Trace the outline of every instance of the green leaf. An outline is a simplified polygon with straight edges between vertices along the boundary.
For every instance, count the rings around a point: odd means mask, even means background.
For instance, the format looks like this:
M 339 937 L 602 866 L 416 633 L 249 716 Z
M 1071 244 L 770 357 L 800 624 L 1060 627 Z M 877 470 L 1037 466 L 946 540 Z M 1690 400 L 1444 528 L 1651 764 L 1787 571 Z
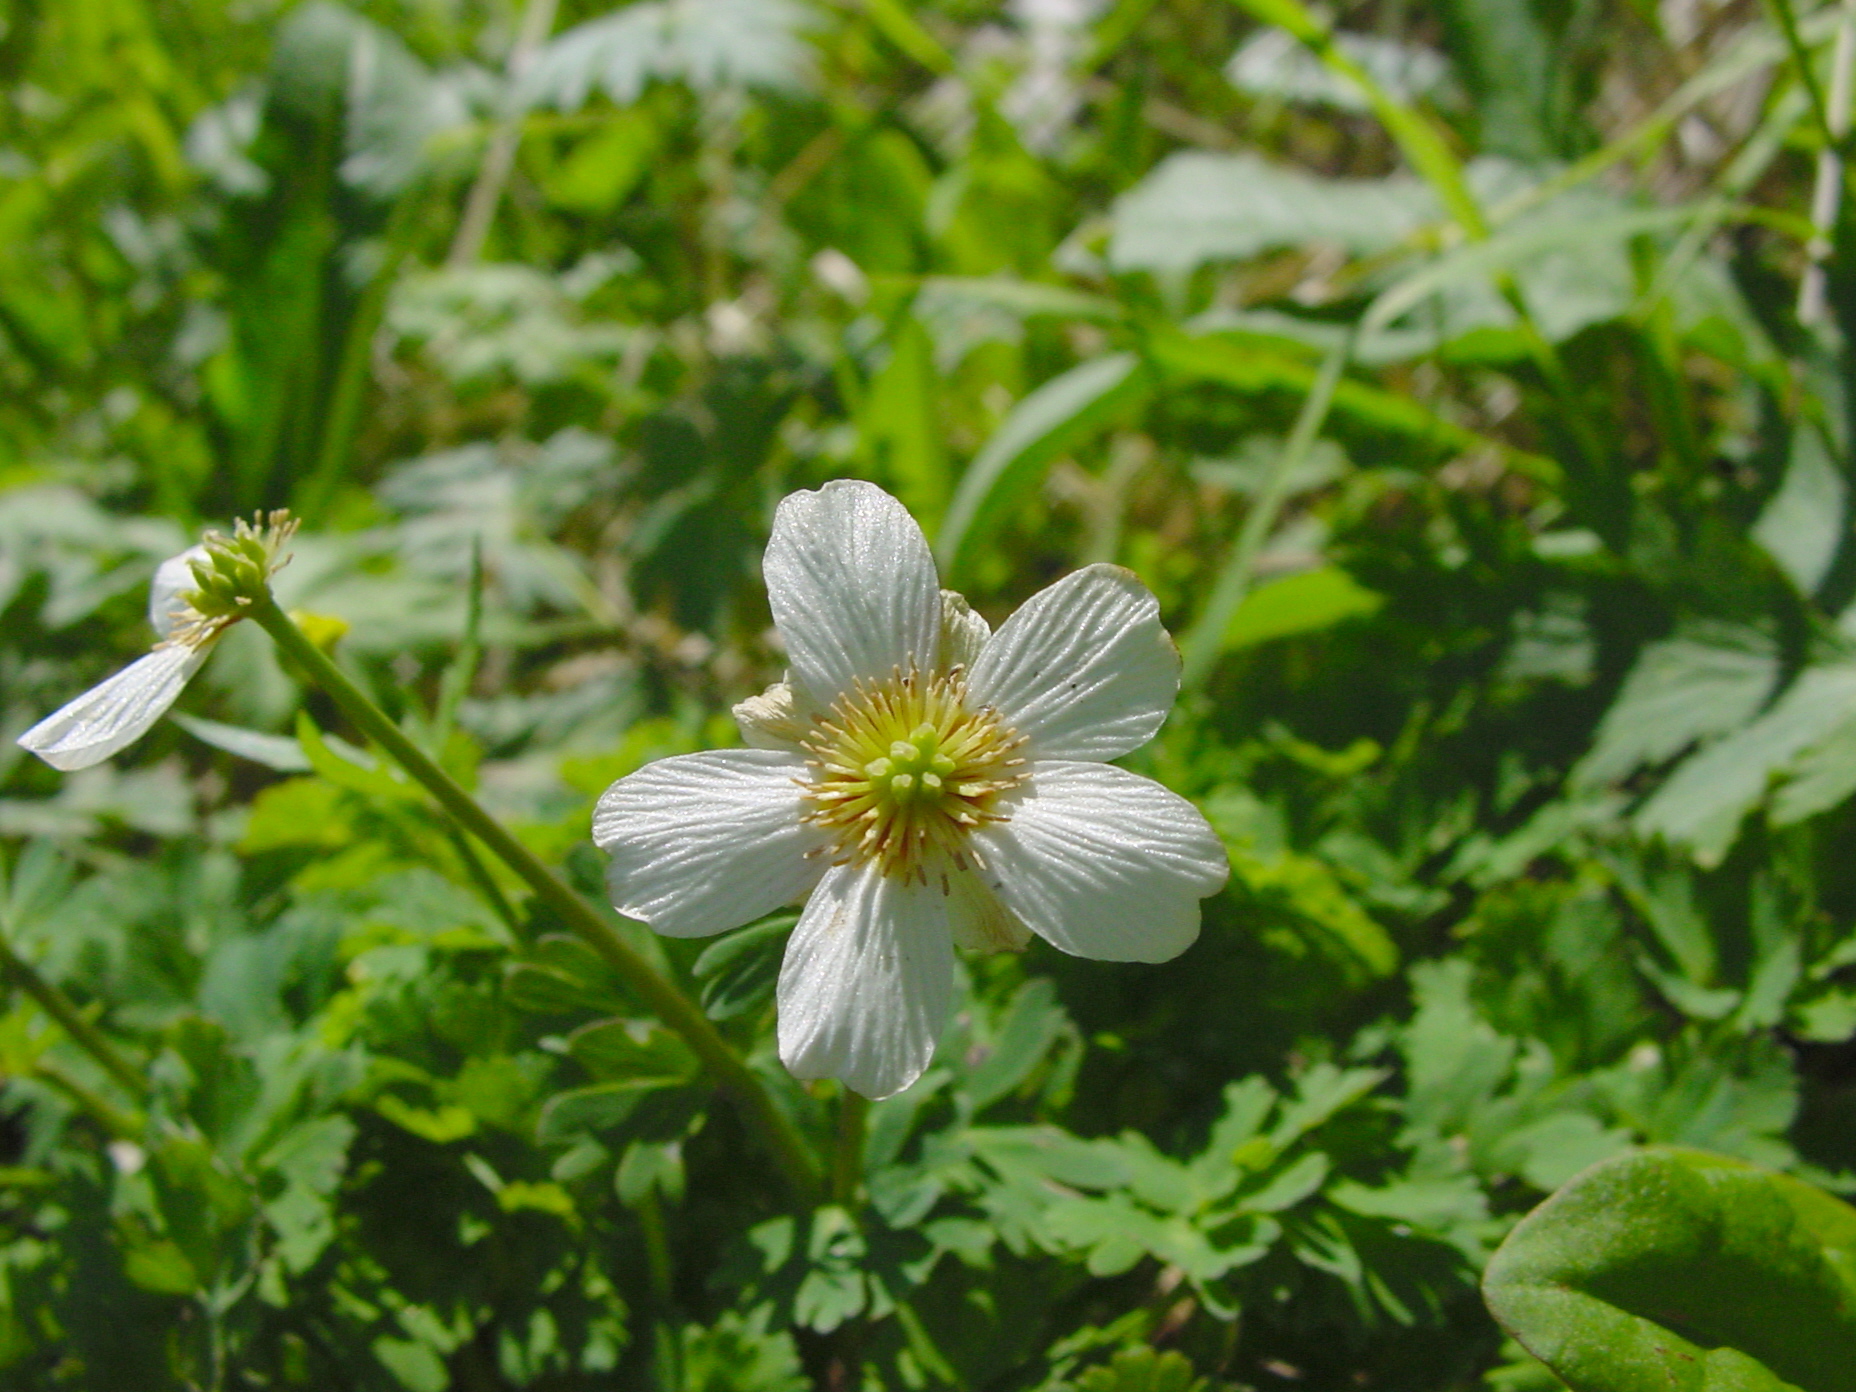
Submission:
M 596 1077 L 603 1080 L 656 1079 L 666 1083 L 685 1081 L 698 1071 L 698 1060 L 679 1036 L 653 1021 L 612 1018 L 590 1024 L 575 1031 L 568 1039 L 569 1052 Z
M 1334 566 L 1324 566 L 1271 581 L 1248 592 L 1232 617 L 1223 635 L 1226 649 L 1249 647 L 1278 638 L 1331 628 L 1347 619 L 1373 614 L 1383 605 L 1385 597 L 1358 584 L 1345 570 Z
M 1661 763 L 1697 740 L 1738 728 L 1760 708 L 1778 677 L 1778 658 L 1773 642 L 1751 629 L 1704 624 L 1645 649 L 1599 727 L 1593 749 L 1575 770 L 1575 780 L 1588 786 L 1622 779 L 1643 765 Z
M 939 411 L 940 384 L 931 337 L 913 314 L 904 316 L 891 335 L 889 359 L 873 378 L 858 412 L 859 436 L 871 477 L 888 484 L 891 490 L 925 526 L 932 526 L 947 504 L 951 480 Z
M 1204 1379 L 1197 1377 L 1191 1364 L 1182 1354 L 1171 1350 L 1163 1352 L 1143 1346 L 1119 1350 L 1107 1365 L 1087 1369 L 1075 1383 L 1076 1392 L 1200 1392 L 1206 1385 Z
M 209 745 L 276 770 L 287 772 L 309 772 L 312 766 L 299 741 L 289 737 L 269 734 L 173 712 L 169 718 L 200 740 Z
M 1245 259 L 1271 249 L 1316 243 L 1335 246 L 1353 254 L 1373 254 L 1394 246 L 1440 216 L 1437 202 L 1423 183 L 1405 174 L 1382 179 L 1329 179 L 1272 164 L 1252 154 L 1223 155 L 1188 150 L 1170 156 L 1115 204 L 1109 260 L 1116 269 L 1183 274 L 1209 261 Z
M 507 1000 L 518 1009 L 540 1014 L 568 1014 L 591 1010 L 609 1014 L 625 1010 L 627 1002 L 614 985 L 610 969 L 583 940 L 563 934 L 548 934 L 537 940 L 525 959 L 505 967 L 504 993 Z
M 1484 1296 L 1497 1319 L 1576 1392 L 1848 1392 L 1856 1386 L 1856 1210 L 1795 1179 L 1700 1151 L 1669 1149 L 1629 1155 L 1594 1166 L 1522 1220 L 1492 1260 L 1484 1278 Z
M 1840 805 L 1856 790 L 1856 715 L 1852 715 L 1828 735 L 1797 756 L 1786 771 L 1786 778 L 1774 795 L 1770 817 L 1775 824 L 1788 825 Z
M 672 1081 L 661 1077 L 643 1077 L 601 1083 L 565 1091 L 550 1099 L 543 1108 L 537 1124 L 537 1139 L 543 1144 L 563 1143 L 586 1131 L 597 1132 L 617 1126 L 626 1121 L 649 1094 L 670 1085 Z
M 133 1283 L 143 1289 L 165 1295 L 189 1295 L 199 1287 L 199 1279 L 181 1248 L 171 1241 L 155 1240 L 132 1247 L 124 1257 L 124 1272 Z
M 935 553 L 945 581 L 959 575 L 979 548 L 999 527 L 1012 507 L 1035 485 L 1044 467 L 1095 431 L 1133 409 L 1151 392 L 1151 381 L 1134 354 L 1115 353 L 1086 362 L 1043 384 L 1018 403 L 998 430 L 968 465 L 936 537 Z
M 680 1202 L 685 1191 L 685 1170 L 680 1142 L 634 1141 L 628 1147 L 615 1175 L 615 1187 L 621 1201 L 629 1207 L 639 1207 L 654 1191 L 670 1202 Z
M 1753 535 L 1805 596 L 1814 593 L 1835 559 L 1845 531 L 1845 483 L 1816 425 L 1803 421 L 1794 430 L 1788 463 L 1781 487 L 1769 501 L 1754 526 Z
M 701 1005 L 711 1020 L 726 1020 L 758 1010 L 772 998 L 784 952 L 785 942 L 798 918 L 796 913 L 786 912 L 718 938 L 699 955 L 690 972 L 701 985 Z
M 1057 1001 L 1055 988 L 1049 980 L 1040 977 L 1024 984 L 1013 998 L 991 1048 L 967 1074 L 962 1086 L 972 1112 L 976 1114 L 1017 1088 L 1051 1049 L 1068 1024 L 1068 1017 Z
M 1765 794 L 1769 780 L 1800 754 L 1836 730 L 1856 707 L 1856 661 L 1807 667 L 1773 707 L 1753 723 L 1702 750 L 1684 762 L 1632 819 L 1638 831 L 1689 846 L 1700 864 L 1715 865 L 1733 842 L 1744 814 Z

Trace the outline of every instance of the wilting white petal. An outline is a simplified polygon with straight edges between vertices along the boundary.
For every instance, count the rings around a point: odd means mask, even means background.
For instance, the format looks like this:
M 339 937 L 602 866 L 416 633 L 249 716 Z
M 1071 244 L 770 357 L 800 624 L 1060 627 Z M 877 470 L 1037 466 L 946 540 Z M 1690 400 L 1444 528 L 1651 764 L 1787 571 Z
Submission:
M 1199 900 L 1221 889 L 1229 874 L 1225 851 L 1201 813 L 1191 803 L 1150 780 L 1109 765 L 1086 762 L 1046 761 L 1031 764 L 1028 785 L 1009 803 L 1009 821 L 980 828 L 973 836 L 986 861 L 986 880 L 1004 903 L 1038 934 L 1071 954 L 1100 960 L 1158 962 L 1175 957 L 1195 940 L 1199 930 Z
M 926 886 L 883 875 L 872 865 L 841 865 L 827 870 L 788 942 L 779 979 L 777 1015 L 780 1056 L 791 1073 L 802 1079 L 834 1077 L 873 1100 L 901 1091 L 922 1074 L 931 1059 L 949 1009 L 953 966 L 945 899 L 938 884 Z
M 1033 596 L 998 629 L 970 669 L 968 703 L 993 707 L 1007 724 L 1029 739 L 1027 754 L 1034 759 L 1108 760 L 1129 752 L 1151 739 L 1165 719 L 1179 690 L 1180 660 L 1160 621 L 1157 602 L 1132 571 L 1098 563 L 1072 573 Z
M 810 725 L 812 713 L 801 705 L 795 689 L 787 681 L 771 684 L 761 695 L 750 697 L 734 706 L 732 713 L 745 743 L 753 748 L 798 753 Z
M 156 649 L 52 714 L 19 737 L 18 744 L 60 770 L 71 771 L 85 768 L 103 761 L 143 735 L 169 708 L 204 661 L 207 651 L 175 646 Z
M 940 636 L 939 664 L 944 670 L 958 666 L 970 668 L 984 647 L 991 634 L 990 626 L 984 617 L 974 611 L 965 598 L 957 592 L 943 589 L 941 593 L 942 606 Z
M 599 800 L 593 818 L 593 839 L 610 857 L 608 883 L 614 908 L 668 936 L 699 937 L 743 925 L 802 895 L 817 880 L 824 860 L 806 853 L 827 844 L 823 835 L 801 821 L 801 789 L 792 781 L 807 772 L 803 760 L 784 752 L 734 749 L 661 759 L 614 783 Z
M 950 932 L 955 944 L 965 949 L 991 952 L 1023 951 L 1032 936 L 1029 928 L 1005 906 L 976 869 L 950 874 L 947 908 Z
M 920 528 L 899 502 L 871 484 L 837 480 L 816 491 L 793 492 L 780 503 L 763 565 L 773 617 L 789 651 L 790 679 L 823 708 L 859 679 L 880 680 L 896 669 L 932 668 L 936 657 L 942 609 L 933 561 Z
M 208 553 L 204 545 L 197 545 L 161 563 L 154 575 L 149 600 L 149 620 L 159 637 L 165 640 L 171 635 L 176 623 L 176 611 L 181 608 L 180 594 L 197 589 L 197 581 L 191 568 L 191 561 L 208 559 Z

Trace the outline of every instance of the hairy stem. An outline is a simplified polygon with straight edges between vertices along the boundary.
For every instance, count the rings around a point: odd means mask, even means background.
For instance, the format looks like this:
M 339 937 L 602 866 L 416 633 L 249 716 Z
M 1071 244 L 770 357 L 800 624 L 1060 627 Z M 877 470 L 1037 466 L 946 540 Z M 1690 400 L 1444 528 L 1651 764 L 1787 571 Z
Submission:
M 249 614 L 367 736 L 380 745 L 465 830 L 498 857 L 527 884 L 533 893 L 594 949 L 647 1007 L 690 1046 L 716 1083 L 733 1098 L 750 1128 L 758 1133 L 790 1185 L 807 1204 L 820 1195 L 819 1175 L 803 1139 L 758 1079 L 691 1000 L 666 979 L 595 910 L 477 802 L 392 722 L 338 666 L 306 637 L 267 593 Z

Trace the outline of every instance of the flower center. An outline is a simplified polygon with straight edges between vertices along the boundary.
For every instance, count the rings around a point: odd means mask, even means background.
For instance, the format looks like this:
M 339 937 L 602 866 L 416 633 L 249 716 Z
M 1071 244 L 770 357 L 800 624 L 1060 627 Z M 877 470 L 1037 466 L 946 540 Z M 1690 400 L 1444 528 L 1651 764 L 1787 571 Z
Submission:
M 973 827 L 1006 819 L 996 806 L 1000 794 L 1024 780 L 1024 760 L 1016 754 L 1025 741 L 988 710 L 967 708 L 960 671 L 932 676 L 898 672 L 880 683 L 859 683 L 832 706 L 828 715 L 815 721 L 805 745 L 815 777 L 806 784 L 807 820 L 834 833 L 836 862 L 875 861 L 884 873 L 926 881 L 934 861 L 946 860 L 961 868 L 979 856 L 966 840 Z

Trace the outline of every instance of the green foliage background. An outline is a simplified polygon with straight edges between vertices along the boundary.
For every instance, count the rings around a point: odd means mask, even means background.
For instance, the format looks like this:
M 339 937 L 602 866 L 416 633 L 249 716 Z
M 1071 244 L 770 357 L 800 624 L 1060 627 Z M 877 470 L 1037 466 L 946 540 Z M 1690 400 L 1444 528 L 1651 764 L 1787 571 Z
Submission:
M 1522 1214 L 1584 1167 L 1644 1143 L 1699 1147 L 1845 1190 L 1856 1185 L 1856 588 L 1848 370 L 1856 281 L 1834 237 L 1823 314 L 1797 313 L 1837 12 L 1687 0 L 1384 0 L 1314 17 L 1290 0 L 641 0 L 613 10 L 595 0 L 8 0 L 0 6 L 0 918 L 15 988 L 0 1019 L 0 1384 L 37 1390 L 919 1387 L 1548 1389 L 1552 1376 L 1499 1334 L 1476 1291 L 1488 1256 Z M 146 580 L 203 525 L 286 504 L 305 518 L 281 597 L 347 627 L 338 660 L 537 851 L 598 900 L 591 800 L 646 759 L 735 740 L 726 707 L 779 675 L 756 559 L 781 494 L 846 474 L 881 482 L 923 520 L 950 582 L 994 618 L 1074 565 L 1116 559 L 1152 586 L 1186 652 L 1190 687 L 1160 740 L 1129 762 L 1201 802 L 1235 867 L 1194 949 L 1158 968 L 1068 960 L 1050 949 L 962 961 L 958 1010 L 930 1075 L 841 1141 L 839 1094 L 786 1079 L 771 1051 L 771 983 L 790 915 L 705 944 L 619 927 L 701 1002 L 838 1170 L 833 1204 L 799 1206 L 682 1044 L 357 738 L 247 624 L 231 633 L 171 720 L 110 765 L 63 777 L 20 753 L 11 738 L 146 647 Z M 39 981 L 65 992 L 127 1065 L 114 1077 L 47 1012 Z

